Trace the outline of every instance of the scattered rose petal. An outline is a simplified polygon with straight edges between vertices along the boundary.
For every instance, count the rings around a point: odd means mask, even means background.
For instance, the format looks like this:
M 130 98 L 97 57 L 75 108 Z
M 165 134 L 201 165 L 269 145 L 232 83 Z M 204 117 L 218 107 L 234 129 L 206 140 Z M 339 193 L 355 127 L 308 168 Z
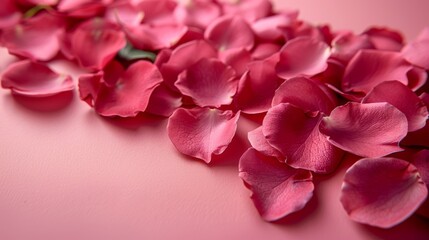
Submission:
M 213 42 L 217 48 L 221 51 L 233 48 L 244 48 L 248 50 L 251 50 L 254 44 L 254 34 L 248 23 L 240 17 L 234 16 L 225 16 L 219 18 L 210 24 L 206 29 L 204 34 L 205 38 Z
M 312 176 L 310 172 L 305 170 L 298 170 L 290 167 L 283 163 L 278 162 L 275 158 L 271 158 L 263 155 L 251 147 L 241 156 L 239 164 L 239 175 L 245 183 L 248 188 L 252 191 L 251 197 L 258 211 L 264 220 L 269 221 L 274 221 L 284 217 L 294 212 L 301 210 L 313 196 L 314 186 L 312 182 Z
M 395 30 L 387 28 L 383 28 L 373 27 L 364 32 L 363 34 L 367 35 L 372 44 L 376 49 L 380 50 L 395 51 L 399 51 L 402 49 L 404 41 L 402 34 Z
M 371 103 L 363 104 L 350 102 L 342 106 L 337 107 L 331 112 L 330 116 L 324 117 L 320 125 L 320 131 L 328 137 L 328 141 L 339 148 L 359 156 L 368 157 L 380 157 L 403 150 L 398 146 L 400 141 L 405 137 L 408 131 L 408 125 L 406 116 L 398 109 L 388 103 Z
M 272 107 L 281 103 L 289 103 L 302 109 L 306 111 L 314 112 L 319 111 L 328 114 L 336 107 L 336 101 L 335 96 L 331 93 L 329 89 L 322 89 L 324 86 L 310 79 L 303 77 L 297 77 L 284 81 L 276 91 L 272 101 Z
M 351 59 L 345 70 L 342 86 L 342 89 L 346 92 L 358 92 L 367 93 L 380 83 L 384 81 L 389 81 L 396 80 L 406 85 L 408 85 L 407 72 L 413 67 L 403 59 L 400 53 L 395 52 L 372 50 L 361 50 Z
M 333 47 L 332 52 L 332 57 L 339 60 L 344 63 L 347 63 L 359 50 L 366 49 L 373 49 L 374 47 L 367 35 L 355 35 L 351 32 L 346 32 L 341 34 L 340 34 L 333 39 L 332 44 Z
M 414 213 L 427 197 L 428 191 L 415 166 L 404 160 L 393 158 L 375 158 L 373 159 L 362 159 L 355 163 L 346 173 L 342 188 L 340 200 L 351 219 L 358 222 L 382 228 L 389 228 L 400 223 Z
M 323 42 L 313 38 L 301 37 L 288 41 L 282 49 L 280 53 L 280 60 L 277 65 L 276 68 L 277 73 L 281 78 L 286 79 L 299 76 L 311 76 L 319 73 L 323 71 L 327 68 L 327 60 L 330 54 L 330 50 L 328 45 Z
M 126 46 L 126 42 L 124 33 L 120 31 L 118 26 L 100 19 L 96 18 L 87 21 L 80 25 L 73 34 L 71 41 L 72 53 L 77 59 L 81 66 L 90 69 L 99 70 L 106 66 L 109 61 L 113 59 L 116 54 L 124 47 Z
M 179 5 L 175 8 L 174 14 L 178 21 L 189 26 L 198 27 L 196 28 L 204 29 L 212 22 L 221 15 L 221 10 L 219 5 L 214 2 L 210 1 L 202 0 L 187 0 L 187 2 Z
M 318 173 L 329 173 L 333 171 L 341 160 L 342 152 L 327 141 L 326 137 L 319 132 L 319 126 L 323 116 L 319 113 L 308 113 L 288 103 L 281 103 L 271 108 L 267 113 L 263 121 L 262 130 L 265 137 L 268 143 L 282 153 L 286 158 L 286 163 L 292 167 L 309 170 Z
M 428 51 L 429 53 L 429 39 L 423 39 L 425 40 L 415 41 L 408 44 L 402 49 L 402 53 L 405 59 L 409 62 L 415 65 L 423 68 L 427 70 L 429 70 L 429 57 L 427 53 Z
M 219 52 L 219 59 L 227 65 L 231 66 L 236 72 L 237 76 L 241 76 L 244 72 L 248 70 L 248 65 L 251 60 L 251 56 L 250 52 L 243 48 L 232 48 L 234 49 L 229 49 L 222 52 Z
M 217 109 L 203 108 L 199 108 L 189 109 L 179 108 L 170 116 L 167 128 L 168 134 L 172 142 L 179 152 L 189 156 L 201 159 L 207 163 L 211 161 L 213 155 L 218 155 L 224 152 L 234 136 L 237 128 L 237 122 L 240 114 L 238 113 L 234 114 L 231 110 L 223 111 Z
M 162 81 L 162 77 L 156 66 L 146 61 L 138 61 L 130 66 L 126 71 L 116 73 L 115 76 L 102 72 L 82 76 L 79 80 L 80 98 L 93 105 L 96 112 L 103 116 L 109 116 L 132 117 L 136 116 L 140 112 L 144 112 L 148 106 L 151 95 L 154 90 Z M 108 68 L 113 68 L 112 62 Z
M 182 94 L 175 92 L 168 88 L 165 84 L 162 84 L 157 87 L 153 91 L 151 96 L 147 107 L 146 112 L 157 115 L 161 116 L 168 117 L 178 108 L 182 105 Z
M 413 92 L 409 88 L 403 84 L 397 81 L 387 81 L 380 84 L 373 89 L 367 96 L 363 98 L 362 102 L 365 103 L 386 102 L 389 103 L 404 113 L 407 118 L 408 122 L 408 131 L 415 131 L 424 127 L 429 116 L 427 108 L 422 100 Z
M 3 0 L 2 2 L 2 6 L 0 9 L 0 29 L 12 27 L 13 26 L 19 22 L 22 16 L 21 12 L 19 10 L 15 4 L 14 0 Z
M 185 95 L 190 96 L 197 105 L 201 107 L 219 107 L 222 105 L 229 105 L 232 101 L 233 97 L 237 91 L 238 83 L 235 72 L 232 68 L 224 64 L 220 61 L 216 59 L 203 59 L 191 66 L 179 76 L 178 80 L 174 85 Z
M 413 156 L 412 164 L 416 167 L 423 181 L 426 185 L 427 188 L 429 188 L 429 150 L 424 149 L 418 152 Z M 421 205 L 417 212 L 419 214 L 428 218 L 429 218 L 429 198 L 427 198 L 425 202 Z
M 172 0 L 139 0 L 135 1 L 131 0 L 130 2 L 138 9 L 144 13 L 144 17 L 143 22 L 150 25 L 155 26 L 172 25 L 176 24 L 176 19 L 173 14 L 175 9 L 177 5 L 176 1 Z
M 260 43 L 254 47 L 252 54 L 252 58 L 255 60 L 262 60 L 267 58 L 277 53 L 281 48 L 281 46 L 277 44 L 273 43 Z
M 2 75 L 1 83 L 2 87 L 10 89 L 13 93 L 32 97 L 46 97 L 73 90 L 74 88 L 73 82 L 70 76 L 59 74 L 51 70 L 48 66 L 28 60 L 21 61 L 10 64 L 5 70 Z
M 285 160 L 284 159 L 284 156 L 277 150 L 270 145 L 263 134 L 262 130 L 262 126 L 259 127 L 253 130 L 248 133 L 248 139 L 253 148 L 255 149 L 259 152 L 267 156 L 274 157 L 281 161 Z
M 295 20 L 294 17 L 287 13 L 280 14 L 275 15 L 260 19 L 254 22 L 251 26 L 254 32 L 258 38 L 267 41 L 275 42 L 283 39 L 284 35 L 280 27 L 285 27 L 291 24 L 291 22 Z

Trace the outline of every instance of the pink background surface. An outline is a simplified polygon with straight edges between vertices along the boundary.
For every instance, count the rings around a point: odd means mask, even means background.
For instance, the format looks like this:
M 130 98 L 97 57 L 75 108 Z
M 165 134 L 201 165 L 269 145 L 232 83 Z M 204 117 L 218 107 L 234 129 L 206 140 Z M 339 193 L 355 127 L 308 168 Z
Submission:
M 242 151 L 247 147 L 246 132 L 255 126 L 252 122 L 244 119 L 240 123 L 238 135 L 222 160 L 216 161 L 209 166 L 178 154 L 168 139 L 165 128 L 167 120 L 155 117 L 145 117 L 131 121 L 127 120 L 117 121 L 105 119 L 98 116 L 75 95 L 61 95 L 61 100 L 55 104 L 51 101 L 35 101 L 11 96 L 8 91 L 0 90 L 0 240 L 31 239 L 228 239 L 422 239 L 429 236 L 429 222 L 415 217 L 390 230 L 382 230 L 357 224 L 348 219 L 338 200 L 341 181 L 348 164 L 347 160 L 336 173 L 319 179 L 315 196 L 305 211 L 277 223 L 267 223 L 261 220 L 249 197 L 250 193 L 237 176 L 237 161 Z M 302 17 L 315 23 L 331 23 L 335 29 L 353 29 L 359 32 L 371 24 L 392 26 L 404 32 L 409 39 L 413 38 L 423 26 L 429 25 L 429 2 L 424 0 L 392 1 L 388 0 L 342 1 L 279 0 L 280 5 L 301 9 Z M 6 58 L 3 50 L 0 60 L 0 69 L 5 65 Z M 51 111 L 58 104 L 58 110 Z M 40 109 L 49 107 L 50 111 Z

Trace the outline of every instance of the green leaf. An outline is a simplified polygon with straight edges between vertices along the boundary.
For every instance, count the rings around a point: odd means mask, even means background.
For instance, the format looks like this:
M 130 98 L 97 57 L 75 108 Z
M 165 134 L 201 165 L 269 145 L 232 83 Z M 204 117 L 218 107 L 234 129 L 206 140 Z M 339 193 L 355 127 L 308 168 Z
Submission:
M 37 5 L 32 8 L 28 10 L 24 13 L 24 18 L 30 18 L 34 16 L 38 13 L 43 10 L 51 11 L 53 10 L 50 6 L 42 5 Z
M 154 63 L 156 56 L 156 54 L 155 53 L 138 49 L 134 48 L 131 44 L 128 43 L 125 47 L 118 52 L 118 56 L 122 59 L 130 61 L 134 60 L 143 59 L 147 59 Z

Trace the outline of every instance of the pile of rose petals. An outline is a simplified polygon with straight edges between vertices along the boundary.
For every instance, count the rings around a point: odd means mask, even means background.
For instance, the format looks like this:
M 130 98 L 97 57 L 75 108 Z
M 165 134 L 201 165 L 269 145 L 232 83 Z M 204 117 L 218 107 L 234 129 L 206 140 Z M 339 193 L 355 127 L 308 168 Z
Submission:
M 312 197 L 315 186 L 313 182 L 313 175 L 334 173 L 346 154 L 359 159 L 346 172 L 339 200 L 352 220 L 379 227 L 388 228 L 400 223 L 415 213 L 429 218 L 428 186 L 429 182 L 429 126 L 428 122 L 429 90 L 428 74 L 429 66 L 429 28 L 424 30 L 416 40 L 406 43 L 400 33 L 392 29 L 373 27 L 359 34 L 348 31 L 334 31 L 328 26 L 316 26 L 299 19 L 297 11 L 286 10 L 275 12 L 269 0 L 187 0 L 178 2 L 167 0 L 3 0 L 0 12 L 0 44 L 19 59 L 7 67 L 2 74 L 1 85 L 15 94 L 36 98 L 46 97 L 73 90 L 75 85 L 71 77 L 52 70 L 49 64 L 52 60 L 64 59 L 77 64 L 87 72 L 78 78 L 79 96 L 99 114 L 108 117 L 134 117 L 143 112 L 168 117 L 167 134 L 179 152 L 209 163 L 215 155 L 221 155 L 235 136 L 239 118 L 254 115 L 263 119 L 259 127 L 248 133 L 248 139 L 252 147 L 244 152 L 239 162 L 239 175 L 253 194 L 251 198 L 264 220 L 274 221 L 303 208 Z

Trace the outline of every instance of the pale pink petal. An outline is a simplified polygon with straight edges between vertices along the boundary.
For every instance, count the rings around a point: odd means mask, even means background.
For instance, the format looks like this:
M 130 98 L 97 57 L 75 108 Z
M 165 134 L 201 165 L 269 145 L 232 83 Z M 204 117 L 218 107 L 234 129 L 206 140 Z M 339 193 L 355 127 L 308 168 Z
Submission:
M 14 0 L 2 0 L 2 6 L 0 9 L 0 29 L 11 27 L 18 23 L 20 20 L 22 16 L 22 14 L 17 7 Z
M 413 67 L 405 61 L 399 53 L 386 51 L 372 50 L 361 50 L 351 59 L 345 70 L 342 86 L 342 89 L 346 92 L 356 92 L 367 93 L 380 83 L 386 81 L 396 80 L 406 85 L 408 85 L 407 72 Z
M 241 156 L 239 164 L 239 175 L 242 179 L 247 187 L 252 191 L 251 197 L 257 210 L 264 220 L 269 221 L 274 221 L 282 218 L 294 212 L 301 210 L 313 196 L 314 186 L 312 180 L 312 176 L 310 171 L 293 169 L 285 164 L 279 162 L 275 159 L 263 155 L 251 147 Z
M 402 53 L 405 59 L 409 62 L 415 65 L 423 68 L 427 70 L 429 70 L 429 57 L 427 53 L 428 51 L 429 53 L 429 38 L 424 40 L 416 41 L 412 42 L 408 44 L 402 49 Z
M 5 47 L 7 47 L 10 53 L 35 60 L 46 61 L 51 59 L 56 56 L 60 48 L 59 36 L 63 31 L 63 23 L 61 19 L 48 13 L 45 12 L 33 17 L 25 20 L 14 26 L 6 29 L 5 30 L 2 35 L 2 42 Z
M 320 125 L 320 131 L 328 137 L 328 141 L 334 145 L 344 150 L 359 156 L 368 157 L 380 157 L 403 150 L 398 146 L 400 141 L 405 137 L 408 131 L 408 125 L 406 116 L 398 109 L 388 103 L 371 103 L 363 104 L 350 102 L 342 106 L 335 108 L 328 117 L 324 117 Z
M 258 151 L 259 152 L 267 156 L 274 157 L 278 159 L 280 161 L 284 161 L 284 156 L 276 149 L 271 146 L 267 141 L 262 131 L 262 126 L 259 127 L 253 130 L 248 133 L 248 139 L 252 147 Z
M 395 51 L 399 51 L 402 49 L 404 41 L 402 34 L 396 30 L 385 28 L 372 27 L 364 32 L 363 34 L 368 35 L 369 39 L 375 48 L 379 50 Z
M 100 19 L 96 18 L 85 22 L 78 27 L 71 38 L 71 48 L 73 54 L 77 59 L 80 65 L 86 68 L 98 70 L 102 69 L 108 62 L 114 58 L 117 53 L 126 45 L 126 41 L 124 33 L 120 30 L 118 26 Z
M 260 19 L 254 22 L 251 26 L 256 36 L 260 39 L 264 41 L 269 41 L 273 42 L 275 41 L 282 40 L 284 37 L 283 30 L 282 32 L 281 27 L 285 27 L 291 24 L 295 19 L 290 16 L 290 14 L 284 13 L 283 14 L 279 14 Z
M 297 77 L 284 81 L 276 91 L 272 101 L 272 107 L 281 103 L 289 103 L 306 111 L 316 112 L 319 111 L 328 114 L 336 107 L 337 103 L 336 99 L 332 92 L 328 89 L 323 89 L 326 87 L 321 84 L 311 79 L 303 77 Z
M 159 50 L 165 48 L 169 48 L 176 44 L 186 33 L 189 29 L 183 25 L 171 25 L 153 26 L 145 24 L 139 25 L 141 26 L 127 28 L 126 32 L 128 39 L 132 44 L 135 47 L 139 49 L 150 50 Z
M 206 29 L 204 35 L 206 39 L 213 42 L 216 47 L 221 51 L 233 48 L 244 48 L 248 50 L 251 50 L 254 44 L 255 39 L 254 34 L 248 23 L 240 17 L 234 16 L 225 16 L 219 18 L 210 24 Z
M 72 91 L 74 88 L 73 82 L 70 76 L 58 74 L 45 65 L 27 60 L 13 63 L 6 68 L 2 75 L 1 84 L 3 88 L 11 89 L 12 93 L 34 97 L 45 97 L 68 91 Z
M 358 161 L 347 171 L 344 180 L 340 200 L 351 219 L 358 222 L 382 228 L 389 228 L 402 222 L 415 212 L 427 197 L 428 191 L 415 166 L 404 160 L 393 158 L 366 158 Z
M 326 43 L 312 38 L 304 37 L 299 37 L 287 42 L 280 52 L 280 59 L 276 67 L 277 74 L 284 79 L 300 76 L 311 76 L 324 71 L 327 67 L 327 60 L 330 54 L 330 48 Z
M 190 67 L 180 75 L 175 85 L 180 91 L 183 94 L 191 97 L 196 104 L 201 107 L 211 106 L 212 107 L 219 107 L 222 105 L 229 105 L 232 101 L 233 97 L 237 91 L 238 83 L 235 72 L 232 68 L 228 66 L 216 59 L 202 59 Z
M 248 65 L 251 60 L 251 55 L 249 51 L 243 48 L 232 48 L 234 49 L 230 49 L 220 52 L 219 53 L 219 59 L 227 65 L 231 66 L 236 72 L 237 76 L 241 76 L 244 72 L 248 70 Z
M 333 171 L 341 160 L 342 152 L 327 141 L 326 137 L 319 132 L 319 126 L 323 116 L 319 113 L 308 113 L 288 103 L 281 103 L 271 108 L 267 113 L 263 121 L 262 130 L 265 137 L 268 143 L 282 153 L 286 158 L 286 163 L 292 167 L 309 170 L 318 173 L 329 173 Z
M 236 16 L 240 16 L 244 18 L 247 22 L 251 23 L 257 20 L 268 16 L 272 11 L 273 6 L 269 0 L 238 0 L 240 1 L 234 0 L 218 0 L 222 5 L 223 10 L 225 14 Z
M 389 103 L 404 113 L 407 118 L 408 122 L 408 131 L 415 131 L 424 127 L 429 116 L 427 108 L 422 100 L 412 91 L 408 87 L 401 83 L 397 81 L 387 81 L 378 85 L 370 92 L 363 98 L 362 102 L 365 103 L 386 102 Z
M 103 116 L 109 116 L 132 117 L 136 116 L 140 112 L 144 112 L 148 106 L 151 95 L 154 90 L 162 81 L 162 77 L 156 66 L 149 62 L 145 61 L 138 61 L 130 66 L 127 70 L 116 79 L 109 79 L 110 74 L 99 74 L 82 76 L 79 80 L 79 87 L 83 89 L 80 93 L 82 99 L 88 102 L 88 97 L 92 98 L 95 111 Z M 98 90 L 97 88 L 96 80 L 103 81 Z
M 179 4 L 176 8 L 174 12 L 175 17 L 179 22 L 188 26 L 196 27 L 201 29 L 205 29 L 208 25 L 221 15 L 221 9 L 219 5 L 212 1 L 202 0 L 188 0 L 184 2 L 186 3 Z
M 160 70 L 164 78 L 166 84 L 173 89 L 178 89 L 173 85 L 176 81 L 179 74 L 200 60 L 206 58 L 217 58 L 217 52 L 215 48 L 210 44 L 204 40 L 196 40 L 181 45 L 174 49 L 170 56 L 169 60 L 160 66 Z
M 155 88 L 151 96 L 147 107 L 145 112 L 161 116 L 168 117 L 178 108 L 182 105 L 182 95 L 169 89 L 165 84 L 161 83 L 162 84 Z
M 178 151 L 186 155 L 200 159 L 208 163 L 212 160 L 212 156 L 222 154 L 230 143 L 235 134 L 237 127 L 237 122 L 240 114 L 238 113 L 234 114 L 231 110 L 223 111 L 217 109 L 203 108 L 199 108 L 189 109 L 179 108 L 170 116 L 167 128 L 168 134 L 172 142 Z
M 275 91 L 281 83 L 281 79 L 277 77 L 274 67 L 275 62 L 268 60 L 258 61 L 249 64 L 249 71 L 243 74 L 239 82 L 238 90 L 235 101 L 238 107 L 243 113 L 254 114 L 265 112 L 271 107 L 271 102 L 274 95 Z
M 145 15 L 143 11 L 137 8 L 131 4 L 127 1 L 122 1 L 120 2 L 116 2 L 108 6 L 105 13 L 105 19 L 113 23 L 118 23 L 116 24 L 124 25 L 129 27 L 134 26 L 134 27 L 139 25 L 142 21 Z

